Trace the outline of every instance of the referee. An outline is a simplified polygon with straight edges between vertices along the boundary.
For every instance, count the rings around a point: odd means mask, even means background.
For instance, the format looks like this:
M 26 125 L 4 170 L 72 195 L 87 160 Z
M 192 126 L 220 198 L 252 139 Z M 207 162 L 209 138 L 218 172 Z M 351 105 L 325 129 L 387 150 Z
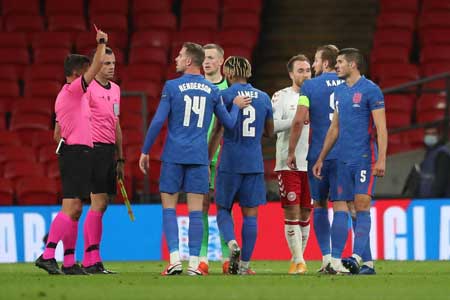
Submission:
M 88 101 L 84 96 L 89 85 L 100 70 L 102 66 L 108 35 L 99 29 L 96 36 L 96 40 L 98 44 L 93 60 L 92 65 L 89 66 L 89 58 L 81 55 L 71 54 L 65 59 L 64 68 L 67 83 L 62 88 L 57 97 L 55 104 L 56 119 L 59 125 L 55 129 L 55 136 L 59 128 L 61 139 L 58 149 L 59 153 L 59 164 L 63 191 L 62 208 L 53 221 L 51 225 L 46 246 L 43 254 L 36 260 L 35 265 L 51 274 L 84 275 L 88 274 L 82 267 L 75 262 L 75 248 L 78 232 L 78 221 L 82 212 L 82 200 L 89 198 L 92 170 L 92 152 L 93 146 L 91 123 L 91 113 Z M 64 260 L 60 271 L 54 257 L 56 246 L 60 240 L 64 245 Z

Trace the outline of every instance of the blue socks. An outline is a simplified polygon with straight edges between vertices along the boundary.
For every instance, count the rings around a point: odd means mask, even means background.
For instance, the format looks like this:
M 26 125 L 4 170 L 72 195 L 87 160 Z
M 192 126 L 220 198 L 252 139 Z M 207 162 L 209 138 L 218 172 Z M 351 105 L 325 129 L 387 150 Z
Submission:
M 370 261 L 371 259 L 370 248 L 369 237 L 371 225 L 370 211 L 361 211 L 356 213 L 356 218 L 357 222 L 356 223 L 355 231 L 354 248 L 353 253 L 361 257 L 365 261 Z M 365 253 L 367 249 L 367 245 L 369 245 L 368 251 L 370 253 L 368 254 Z M 367 255 L 370 255 L 370 259 L 367 260 L 365 259 Z M 363 258 L 363 254 L 365 255 Z
M 371 253 L 370 240 L 370 231 L 369 233 L 369 237 L 367 241 L 365 249 L 361 257 L 363 261 L 364 262 L 368 262 L 373 260 Z M 355 232 L 356 226 L 356 218 L 352 218 L 353 231 Z
M 242 247 L 241 260 L 245 262 L 250 261 L 255 245 L 257 236 L 257 216 L 244 216 L 243 220 L 242 233 Z
M 314 229 L 319 246 L 321 250 L 323 256 L 327 255 L 331 253 L 330 244 L 330 225 L 328 217 L 328 209 L 324 208 L 315 208 L 313 212 L 314 216 Z
M 199 256 L 200 252 L 203 235 L 203 230 L 202 211 L 191 211 L 189 214 L 189 229 L 188 233 L 189 243 L 189 252 L 190 256 Z
M 170 254 L 171 253 L 179 250 L 178 227 L 176 213 L 175 209 L 171 208 L 167 208 L 163 209 L 163 229 L 166 239 Z
M 348 234 L 348 212 L 344 211 L 338 211 L 334 213 L 333 222 L 331 228 L 331 239 L 332 247 L 331 254 L 332 258 L 336 258 L 340 259 L 342 255 L 343 250 L 345 246 Z
M 222 207 L 218 207 L 217 216 L 217 221 L 220 233 L 221 233 L 226 243 L 227 243 L 232 240 L 235 240 L 234 225 L 233 220 L 231 215 L 231 211 L 226 209 Z

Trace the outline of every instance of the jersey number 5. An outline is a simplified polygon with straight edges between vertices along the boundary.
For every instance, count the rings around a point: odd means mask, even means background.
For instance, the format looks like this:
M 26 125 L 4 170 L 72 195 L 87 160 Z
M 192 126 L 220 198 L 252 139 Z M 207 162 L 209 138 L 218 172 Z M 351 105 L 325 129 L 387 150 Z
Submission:
M 195 96 L 192 98 L 187 95 L 184 96 L 185 106 L 185 111 L 183 125 L 184 126 L 189 128 L 191 116 L 191 111 L 198 115 L 197 127 L 202 128 L 203 126 L 204 115 L 205 111 L 206 97 L 202 96 Z
M 243 123 L 243 127 L 242 131 L 243 137 L 255 137 L 255 127 L 250 125 L 255 121 L 256 116 L 256 112 L 254 108 L 251 105 L 243 109 L 243 115 L 248 117 L 244 119 Z

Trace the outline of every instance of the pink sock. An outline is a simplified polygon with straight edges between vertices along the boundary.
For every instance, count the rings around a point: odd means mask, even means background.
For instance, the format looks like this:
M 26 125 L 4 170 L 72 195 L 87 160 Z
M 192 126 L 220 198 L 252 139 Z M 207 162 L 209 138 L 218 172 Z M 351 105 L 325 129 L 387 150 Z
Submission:
M 85 226 L 87 233 L 89 237 L 89 242 L 86 251 L 88 253 L 90 253 L 89 258 L 90 258 L 89 265 L 92 265 L 98 262 L 101 262 L 100 252 L 99 251 L 102 234 L 102 219 L 103 213 L 101 212 L 89 210 L 87 214 L 85 222 Z
M 75 221 L 71 220 L 72 223 L 68 227 L 62 239 L 64 247 L 64 258 L 63 263 L 64 267 L 70 267 L 74 265 L 75 263 L 75 248 L 77 239 L 78 231 L 78 221 Z
M 44 250 L 43 257 L 45 259 L 51 259 L 55 257 L 55 250 L 58 243 L 63 238 L 64 234 L 68 229 L 71 225 L 72 221 L 70 217 L 63 213 L 59 212 L 51 224 L 47 242 L 46 247 Z
M 89 234 L 88 225 L 87 227 L 88 222 L 85 221 L 84 224 L 83 228 L 84 242 L 84 252 L 82 265 L 85 267 L 92 265 L 91 260 L 91 252 L 87 250 L 90 244 L 89 241 Z M 89 210 L 88 213 L 89 215 Z

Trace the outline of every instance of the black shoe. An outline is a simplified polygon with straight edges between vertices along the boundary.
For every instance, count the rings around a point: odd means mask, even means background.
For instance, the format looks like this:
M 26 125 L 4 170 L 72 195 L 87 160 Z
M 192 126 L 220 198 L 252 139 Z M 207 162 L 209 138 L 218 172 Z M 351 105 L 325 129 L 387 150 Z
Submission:
M 238 245 L 236 244 L 234 244 L 230 249 L 231 254 L 230 257 L 230 261 L 228 270 L 229 274 L 238 274 L 239 268 L 240 253 L 241 251 Z
M 75 264 L 70 267 L 67 267 L 61 266 L 61 270 L 64 274 L 69 275 L 89 275 L 80 265 L 75 263 Z
M 50 259 L 44 259 L 43 256 L 42 254 L 40 257 L 39 256 L 35 262 L 35 265 L 40 268 L 46 270 L 49 274 L 54 275 L 64 275 L 64 273 L 60 270 L 56 261 L 54 258 Z
M 118 273 L 104 268 L 104 266 L 102 262 L 98 262 L 93 265 L 85 267 L 83 266 L 84 269 L 87 273 L 92 274 L 116 274 Z

